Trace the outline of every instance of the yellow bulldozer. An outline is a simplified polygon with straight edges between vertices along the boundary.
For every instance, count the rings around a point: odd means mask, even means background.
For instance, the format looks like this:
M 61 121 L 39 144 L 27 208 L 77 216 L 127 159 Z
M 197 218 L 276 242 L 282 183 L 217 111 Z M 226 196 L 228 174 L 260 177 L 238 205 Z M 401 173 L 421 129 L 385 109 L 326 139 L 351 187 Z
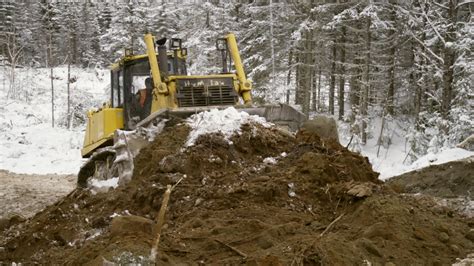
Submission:
M 78 186 L 87 186 L 88 179 L 93 176 L 103 179 L 114 175 L 112 167 L 118 160 L 118 151 L 123 144 L 117 132 L 130 131 L 147 126 L 154 121 L 172 116 L 184 118 L 192 114 L 215 108 L 224 108 L 232 106 L 246 112 L 264 117 L 269 121 L 291 130 L 297 130 L 306 119 L 304 115 L 290 106 L 282 104 L 253 107 L 251 93 L 252 85 L 246 76 L 237 45 L 235 34 L 230 33 L 216 40 L 216 54 L 222 58 L 222 73 L 207 75 L 188 75 L 186 61 L 187 49 L 183 47 L 182 40 L 177 38 L 173 38 L 169 40 L 165 38 L 157 39 L 151 34 L 145 34 L 146 53 L 137 55 L 129 50 L 125 50 L 125 56 L 111 66 L 111 80 L 110 101 L 98 109 L 89 111 L 84 144 L 81 151 L 82 157 L 88 159 L 81 168 L 78 175 Z

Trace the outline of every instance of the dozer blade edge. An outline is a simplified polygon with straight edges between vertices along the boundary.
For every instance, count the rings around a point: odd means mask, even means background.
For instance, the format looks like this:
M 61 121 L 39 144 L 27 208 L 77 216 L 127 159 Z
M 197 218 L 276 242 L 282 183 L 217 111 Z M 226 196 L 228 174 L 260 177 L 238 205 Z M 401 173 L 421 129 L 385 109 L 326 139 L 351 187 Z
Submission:
M 257 115 L 266 119 L 266 121 L 276 124 L 278 127 L 286 129 L 293 132 L 297 131 L 307 119 L 304 114 L 291 106 L 286 104 L 275 104 L 271 105 L 266 105 L 257 107 L 239 106 L 232 106 L 240 111 L 243 111 L 251 115 Z M 144 127 L 148 126 L 150 122 L 154 121 L 158 117 L 164 118 L 177 117 L 184 119 L 194 114 L 207 111 L 214 109 L 224 110 L 230 106 L 204 106 L 202 107 L 184 107 L 177 109 L 163 109 L 150 115 L 139 123 L 138 122 L 137 127 Z

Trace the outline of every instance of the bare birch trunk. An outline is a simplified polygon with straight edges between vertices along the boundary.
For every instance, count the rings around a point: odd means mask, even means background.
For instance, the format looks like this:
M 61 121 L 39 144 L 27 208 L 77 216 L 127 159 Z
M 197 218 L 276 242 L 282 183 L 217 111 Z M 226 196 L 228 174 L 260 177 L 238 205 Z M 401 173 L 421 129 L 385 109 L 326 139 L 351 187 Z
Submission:
M 386 109 L 388 114 L 393 116 L 394 114 L 394 107 L 395 85 L 395 65 L 396 47 L 393 43 L 392 46 L 390 50 L 390 56 L 389 60 L 390 64 L 389 71 L 389 85 L 387 99 L 387 109 Z M 395 11 L 392 11 L 391 16 L 392 16 L 392 20 L 395 24 L 396 22 L 396 16 Z M 395 36 L 396 32 L 395 30 L 391 30 L 392 36 Z
M 70 75 L 70 72 L 71 60 L 72 59 L 68 58 L 68 65 L 67 84 L 67 124 L 68 129 L 71 129 L 72 127 L 72 121 L 71 106 L 71 102 L 70 83 L 71 79 Z
M 444 52 L 443 79 L 443 85 L 441 111 L 443 119 L 448 119 L 451 107 L 451 102 L 453 98 L 453 87 L 454 71 L 453 66 L 455 62 L 455 52 L 452 46 L 454 40 L 455 42 L 457 9 L 455 3 L 456 1 L 450 0 L 448 6 L 448 18 L 449 24 L 447 31 L 445 35 L 445 40 L 446 44 L 444 48 Z M 448 126 L 444 126 L 443 131 L 447 134 L 449 130 Z
M 304 56 L 304 81 L 303 104 L 303 113 L 307 116 L 305 117 L 309 117 L 310 105 L 311 92 L 312 82 L 312 62 L 313 56 L 309 55 L 312 53 L 312 37 L 313 35 L 311 30 L 307 30 L 306 33 L 305 48 L 304 52 L 306 56 Z
M 286 104 L 289 104 L 290 100 L 290 85 L 291 81 L 292 65 L 293 52 L 291 49 L 289 53 L 288 66 L 288 70 L 286 86 L 287 86 L 286 91 Z
M 370 77 L 371 43 L 371 31 L 370 33 L 371 19 L 369 18 L 367 19 L 366 28 L 367 35 L 366 46 L 366 58 L 364 75 L 365 79 L 361 100 L 360 109 L 362 120 L 361 133 L 362 139 L 362 143 L 365 144 L 367 143 L 367 137 L 368 103 L 369 99 L 370 81 Z
M 358 112 L 359 112 L 360 108 L 360 67 L 359 69 L 360 60 L 356 57 L 360 56 L 356 53 L 354 54 L 355 60 L 354 58 L 353 64 L 356 66 L 353 75 L 350 80 L 350 96 L 351 114 L 351 118 L 350 116 L 351 123 L 355 121 L 355 117 Z
M 53 68 L 51 65 L 50 69 L 51 85 L 51 99 L 52 117 L 52 125 L 53 129 L 55 125 L 55 120 L 54 111 L 55 107 L 54 102 L 54 81 L 53 72 Z
M 318 71 L 318 79 L 317 96 L 317 109 L 318 111 L 322 111 L 321 96 L 321 69 L 319 66 Z
M 316 76 L 316 72 L 317 74 L 316 68 L 314 68 L 312 74 L 312 94 L 311 109 L 312 111 L 316 111 L 317 109 L 317 96 L 318 98 L 317 91 L 317 85 L 318 87 Z M 318 68 L 319 70 L 319 67 Z
M 296 67 L 295 86 L 295 104 L 301 104 L 301 60 L 301 54 L 300 56 L 301 51 L 297 51 L 297 53 L 295 56 Z
M 339 81 L 338 102 L 339 111 L 338 114 L 338 120 L 342 120 L 344 116 L 344 96 L 345 98 L 344 92 L 345 78 L 344 80 L 345 70 L 345 39 L 346 31 L 344 26 L 342 26 L 342 32 L 340 48 L 340 69 L 339 73 L 340 73 Z
M 52 32 L 50 32 L 49 37 L 49 51 L 48 62 L 50 67 L 50 71 L 51 91 L 51 110 L 52 124 L 53 129 L 55 125 L 55 120 L 54 111 L 55 107 L 54 102 L 54 80 L 53 71 L 52 52 Z
M 335 45 L 336 40 L 334 37 L 334 42 L 332 46 L 332 55 L 331 74 L 330 79 L 329 98 L 329 113 L 332 115 L 334 115 L 334 103 L 335 89 L 336 61 L 336 43 Z

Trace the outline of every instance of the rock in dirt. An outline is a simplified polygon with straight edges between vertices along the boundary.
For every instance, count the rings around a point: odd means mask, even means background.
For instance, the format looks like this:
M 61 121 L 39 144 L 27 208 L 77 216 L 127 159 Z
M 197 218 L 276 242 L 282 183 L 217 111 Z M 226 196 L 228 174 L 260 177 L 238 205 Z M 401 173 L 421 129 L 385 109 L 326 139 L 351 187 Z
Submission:
M 466 234 L 466 238 L 474 242 L 474 229 L 472 229 Z
M 129 216 L 118 216 L 113 218 L 111 223 L 110 230 L 112 237 L 118 237 L 126 235 L 135 235 L 140 234 L 151 235 L 153 227 L 153 221 L 149 219 L 143 217 L 131 215 Z
M 325 139 L 333 139 L 339 142 L 337 127 L 336 122 L 333 117 L 318 116 L 310 120 L 305 121 L 301 127 L 301 130 L 312 133 L 316 133 L 320 138 Z
M 5 230 L 16 224 L 18 224 L 23 222 L 26 220 L 23 216 L 16 214 L 14 214 L 9 217 L 4 218 L 0 218 L 0 232 Z
M 373 191 L 373 183 L 353 184 L 352 183 L 347 185 L 348 189 L 347 194 L 357 198 L 362 198 L 367 197 L 372 195 Z
M 434 165 L 398 176 L 389 179 L 387 183 L 394 186 L 398 186 L 404 193 L 421 193 L 444 198 L 453 198 L 461 196 L 470 196 L 474 195 L 474 156 L 472 159 L 450 162 L 438 165 Z
M 439 235 L 439 239 L 440 241 L 445 243 L 449 241 L 449 235 L 447 233 L 443 232 L 442 231 Z

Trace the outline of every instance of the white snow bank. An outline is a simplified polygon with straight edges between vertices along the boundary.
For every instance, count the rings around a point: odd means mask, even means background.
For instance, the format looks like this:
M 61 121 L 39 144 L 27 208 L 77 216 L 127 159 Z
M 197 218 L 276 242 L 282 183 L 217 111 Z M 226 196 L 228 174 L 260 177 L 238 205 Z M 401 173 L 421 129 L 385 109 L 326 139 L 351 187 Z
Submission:
M 61 174 L 66 174 L 77 173 L 79 168 L 82 163 L 81 159 L 80 150 L 82 145 L 83 135 L 82 130 L 68 130 L 61 128 L 52 128 L 47 124 L 40 124 L 31 126 L 17 127 L 15 126 L 8 131 L 0 132 L 0 143 L 1 147 L 0 152 L 0 169 L 5 169 L 15 173 L 38 174 L 48 174 L 52 173 Z
M 451 161 L 455 161 L 470 157 L 474 155 L 474 152 L 469 151 L 459 148 L 453 148 L 449 149 L 445 149 L 440 152 L 436 154 L 430 153 L 420 158 L 412 163 L 411 167 L 416 169 L 426 167 L 430 165 L 436 165 L 446 163 Z
M 407 144 L 406 136 L 410 127 L 411 120 L 395 120 L 385 124 L 385 137 L 390 139 L 389 145 L 385 140 L 385 145 L 381 145 L 379 151 L 378 139 L 378 135 L 381 129 L 381 119 L 377 118 L 371 121 L 371 132 L 376 132 L 376 134 L 369 138 L 366 145 L 363 145 L 354 138 L 349 148 L 353 151 L 358 152 L 367 157 L 372 165 L 373 170 L 380 173 L 379 179 L 383 180 L 432 165 L 445 163 L 451 161 L 455 161 L 474 156 L 474 153 L 460 148 L 445 148 L 436 153 L 433 152 L 419 158 L 411 164 L 410 159 L 406 154 L 411 152 L 408 142 Z M 344 122 L 339 122 L 338 125 L 339 138 L 343 146 L 347 146 L 351 138 L 350 125 Z
M 272 123 L 266 122 L 265 118 L 255 115 L 249 115 L 248 113 L 236 110 L 233 106 L 223 110 L 214 109 L 196 114 L 193 115 L 186 120 L 186 123 L 192 128 L 185 146 L 192 146 L 200 135 L 215 133 L 222 133 L 226 139 L 230 144 L 229 138 L 234 134 L 240 132 L 241 125 L 247 123 L 259 123 L 268 128 Z
M 467 158 L 474 156 L 474 152 L 469 151 L 459 148 L 453 148 L 449 149 L 445 149 L 440 152 L 436 154 L 430 153 L 422 157 L 421 157 L 410 165 L 398 164 L 387 166 L 386 164 L 384 168 L 379 168 L 380 174 L 379 178 L 383 180 L 387 179 L 391 177 L 400 175 L 404 173 L 412 171 L 433 165 L 437 165 L 453 161 L 461 160 Z
M 6 98 L 9 87 L 9 81 L 4 72 L 0 72 L 0 80 L 5 80 L 0 86 L 0 168 L 18 173 L 35 174 L 76 174 L 82 163 L 80 151 L 84 137 L 84 124 L 70 130 L 65 129 L 63 124 L 67 108 L 67 67 L 58 67 L 54 69 L 55 111 L 55 128 L 51 124 L 51 89 L 50 70 L 43 68 L 38 69 L 28 68 L 16 69 L 15 87 L 19 91 L 16 99 Z M 89 69 L 71 68 L 71 75 L 76 78 L 76 82 L 71 84 L 71 98 L 76 105 L 70 107 L 82 110 L 106 100 L 108 96 L 104 89 L 109 82 L 107 75 L 108 71 Z

